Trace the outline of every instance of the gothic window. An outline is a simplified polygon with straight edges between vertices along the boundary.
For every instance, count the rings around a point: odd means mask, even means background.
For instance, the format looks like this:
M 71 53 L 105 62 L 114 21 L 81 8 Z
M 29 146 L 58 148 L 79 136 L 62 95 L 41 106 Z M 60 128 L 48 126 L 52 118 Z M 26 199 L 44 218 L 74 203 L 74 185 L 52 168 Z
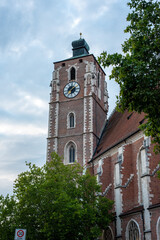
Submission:
M 129 223 L 127 229 L 128 227 L 127 232 L 127 236 L 128 234 L 127 239 L 128 240 L 140 240 L 140 234 L 139 230 L 138 225 L 135 221 L 131 220 Z
M 109 227 L 105 230 L 104 231 L 103 236 L 103 240 L 113 240 L 113 235 L 112 231 L 110 227 Z
M 68 112 L 67 119 L 67 126 L 68 130 L 70 128 L 75 128 L 76 124 L 76 117 L 74 112 L 70 112 L 69 114 Z
M 75 126 L 74 121 L 74 115 L 75 114 L 71 113 L 69 115 L 69 124 L 70 128 L 73 128 Z
M 70 71 L 70 80 L 75 80 L 75 76 L 76 72 L 74 67 L 72 67 Z
M 160 216 L 157 222 L 157 240 L 160 240 Z
M 75 149 L 73 145 L 71 145 L 69 149 L 69 163 L 71 163 L 75 162 Z
M 75 143 L 71 141 L 69 142 L 65 145 L 64 152 L 64 164 L 71 164 L 76 162 L 77 156 L 77 147 Z

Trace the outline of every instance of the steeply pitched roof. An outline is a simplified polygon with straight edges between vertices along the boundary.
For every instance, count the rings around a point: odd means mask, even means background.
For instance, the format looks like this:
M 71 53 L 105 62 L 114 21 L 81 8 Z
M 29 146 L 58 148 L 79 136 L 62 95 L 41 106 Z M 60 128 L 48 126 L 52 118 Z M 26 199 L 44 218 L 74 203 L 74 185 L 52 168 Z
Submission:
M 139 114 L 135 112 L 130 112 L 126 111 L 123 113 L 119 113 L 121 112 L 114 111 L 113 113 L 107 121 L 102 133 L 102 135 L 98 144 L 96 150 L 94 154 L 93 159 L 98 156 L 99 156 L 105 152 L 118 144 L 122 141 L 126 139 L 130 136 L 139 131 L 139 126 L 143 123 L 145 115 L 144 113 L 140 114 Z

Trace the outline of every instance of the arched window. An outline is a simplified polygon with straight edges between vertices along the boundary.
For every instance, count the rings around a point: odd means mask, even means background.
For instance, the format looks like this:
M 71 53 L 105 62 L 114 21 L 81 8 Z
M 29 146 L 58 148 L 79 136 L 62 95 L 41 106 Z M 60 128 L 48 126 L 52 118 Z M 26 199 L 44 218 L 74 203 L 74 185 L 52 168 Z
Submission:
M 76 72 L 74 67 L 72 67 L 70 71 L 70 80 L 75 80 L 75 76 Z
M 127 228 L 127 240 L 140 240 L 140 234 L 139 230 L 138 225 L 135 221 L 131 220 L 128 225 Z
M 69 163 L 71 163 L 75 162 L 75 149 L 73 145 L 71 145 L 69 149 Z
M 71 128 L 75 127 L 74 115 L 75 114 L 71 113 L 69 115 L 69 127 Z
M 64 164 L 72 164 L 76 162 L 77 158 L 77 148 L 76 144 L 72 141 L 71 141 L 67 143 L 66 144 L 64 150 Z
M 160 240 L 160 216 L 157 222 L 157 240 Z
M 67 129 L 71 128 L 75 128 L 76 126 L 76 117 L 75 112 L 69 112 L 67 115 Z
M 104 230 L 103 235 L 103 240 L 113 240 L 114 238 L 113 237 L 113 233 L 110 227 L 108 227 L 106 228 L 108 229 Z

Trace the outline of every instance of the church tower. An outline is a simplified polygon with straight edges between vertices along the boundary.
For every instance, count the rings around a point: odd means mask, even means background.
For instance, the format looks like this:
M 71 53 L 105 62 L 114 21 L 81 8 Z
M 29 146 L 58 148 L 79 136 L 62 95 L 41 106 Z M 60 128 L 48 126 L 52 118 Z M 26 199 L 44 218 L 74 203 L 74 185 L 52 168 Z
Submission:
M 71 164 L 77 161 L 84 167 L 91 158 L 98 143 L 105 120 L 108 109 L 108 99 L 107 86 L 105 80 L 105 74 L 95 58 L 93 54 L 89 54 L 89 47 L 86 41 L 80 38 L 80 39 L 72 42 L 73 51 L 73 55 L 71 58 L 60 61 L 54 63 L 54 69 L 50 86 L 51 86 L 51 90 L 49 108 L 49 118 L 47 150 L 47 159 L 49 162 L 51 152 L 56 151 L 64 160 L 64 164 Z

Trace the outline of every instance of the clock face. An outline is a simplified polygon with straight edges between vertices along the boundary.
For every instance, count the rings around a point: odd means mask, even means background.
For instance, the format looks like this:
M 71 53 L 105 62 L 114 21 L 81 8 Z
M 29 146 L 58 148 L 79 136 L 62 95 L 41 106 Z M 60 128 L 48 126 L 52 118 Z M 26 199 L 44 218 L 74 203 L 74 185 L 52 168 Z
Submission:
M 69 82 L 64 88 L 64 95 L 68 98 L 73 98 L 78 95 L 78 94 L 80 91 L 80 85 L 76 82 L 72 81 L 74 82 Z

